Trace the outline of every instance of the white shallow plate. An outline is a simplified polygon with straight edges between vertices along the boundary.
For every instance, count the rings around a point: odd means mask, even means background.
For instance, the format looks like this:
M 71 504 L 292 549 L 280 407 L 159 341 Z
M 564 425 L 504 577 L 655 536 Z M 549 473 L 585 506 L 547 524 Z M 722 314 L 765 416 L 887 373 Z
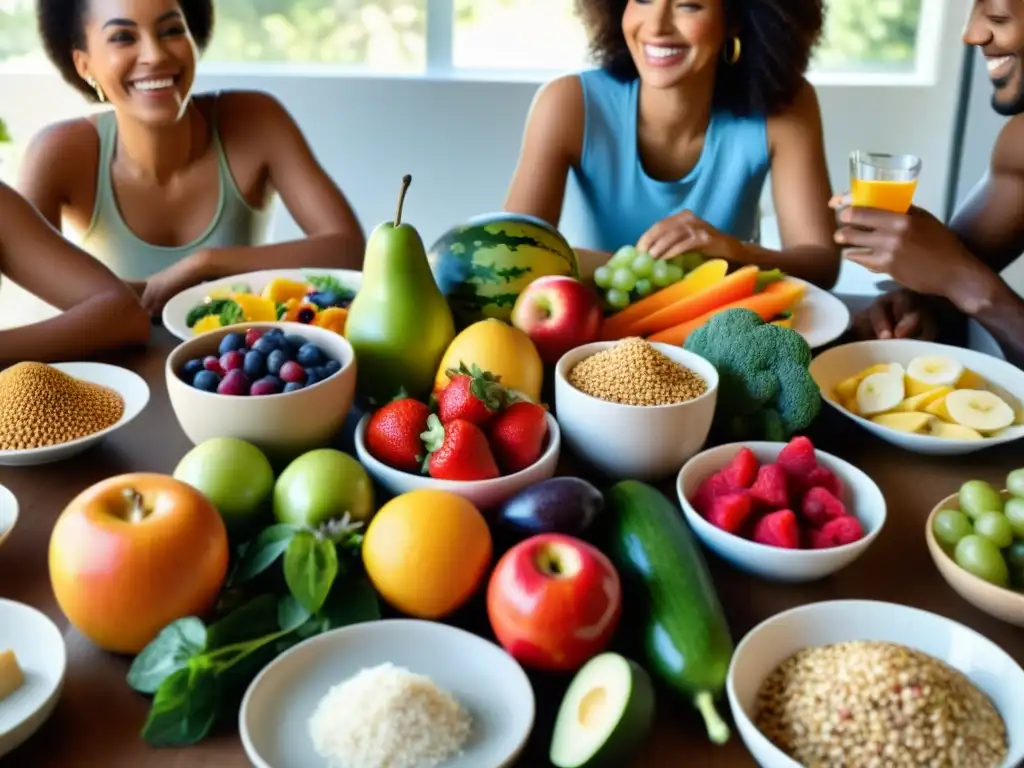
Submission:
M 310 269 L 295 269 L 267 270 L 241 274 L 204 283 L 185 290 L 171 298 L 164 307 L 162 318 L 165 328 L 175 336 L 184 341 L 194 337 L 194 332 L 186 325 L 187 314 L 192 308 L 201 303 L 211 291 L 229 287 L 236 284 L 245 283 L 258 295 L 272 279 L 283 278 L 298 281 L 305 281 L 309 275 L 331 275 L 351 290 L 357 291 L 361 284 L 362 273 L 354 270 L 308 268 Z
M 19 513 L 19 506 L 17 500 L 11 491 L 4 486 L 0 484 L 0 545 L 2 545 L 13 529 L 17 521 Z
M 1024 405 L 1024 372 L 1007 362 L 977 351 L 925 341 L 892 339 L 864 341 L 841 345 L 823 352 L 812 361 L 808 371 L 821 390 L 823 399 L 831 406 L 883 440 L 911 452 L 930 455 L 965 455 L 1024 437 L 1024 425 L 1014 425 L 997 435 L 978 440 L 954 440 L 898 431 L 852 413 L 837 401 L 834 390 L 837 384 L 871 366 L 880 363 L 898 363 L 905 368 L 912 359 L 919 356 L 945 356 L 953 358 L 982 377 L 993 391 L 1006 399 L 1019 411 Z
M 50 716 L 60 696 L 64 681 L 67 661 L 65 644 L 60 631 L 52 621 L 39 611 L 26 605 L 0 598 L 0 650 L 13 649 L 25 678 L 23 685 L 0 703 L 0 758 L 27 740 Z
M 80 380 L 104 386 L 119 393 L 124 401 L 124 413 L 118 422 L 104 430 L 79 439 L 58 445 L 19 451 L 14 450 L 0 451 L 0 466 L 29 466 L 53 463 L 70 458 L 86 450 L 114 432 L 124 427 L 137 417 L 150 401 L 150 390 L 144 379 L 127 369 L 107 364 L 88 362 L 56 363 L 52 367 Z
M 844 334 L 850 326 L 851 316 L 848 307 L 836 296 L 806 281 L 790 277 L 788 279 L 805 284 L 805 293 L 793 309 L 793 321 L 792 328 L 801 334 L 812 349 L 827 345 Z
M 511 765 L 527 741 L 534 722 L 535 700 L 531 685 L 520 665 L 500 647 L 464 630 L 429 621 L 396 619 L 361 623 L 329 632 L 302 642 L 273 661 L 253 681 L 244 696 L 239 715 L 240 735 L 248 758 L 258 768 L 307 768 L 327 765 L 314 748 L 306 726 L 320 699 L 333 687 L 364 669 L 388 662 L 427 676 L 458 699 L 473 718 L 472 732 L 460 756 L 444 762 L 440 768 L 500 768 Z
M 727 676 L 727 694 L 734 721 L 745 745 L 761 767 L 768 768 L 802 768 L 773 744 L 753 725 L 757 695 L 762 683 L 781 662 L 802 648 L 858 640 L 869 640 L 898 643 L 929 655 L 960 671 L 990 697 L 1006 725 L 1010 743 L 1008 758 L 1000 768 L 1019 768 L 1024 756 L 1024 671 L 1005 651 L 977 632 L 942 616 L 907 606 L 875 601 L 840 600 L 809 604 L 777 614 L 753 628 L 736 647 Z

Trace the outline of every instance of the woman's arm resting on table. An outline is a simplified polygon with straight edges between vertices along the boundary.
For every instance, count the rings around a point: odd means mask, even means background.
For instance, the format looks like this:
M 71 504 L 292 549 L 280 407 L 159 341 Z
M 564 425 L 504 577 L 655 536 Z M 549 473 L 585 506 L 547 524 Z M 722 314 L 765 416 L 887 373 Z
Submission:
M 151 329 L 149 319 L 130 289 L 100 263 L 67 241 L 29 203 L 7 187 L 0 185 L 0 273 L 61 311 L 60 315 L 45 321 L 0 332 L 0 366 L 25 360 L 54 361 L 86 357 L 92 353 L 148 341 Z
M 995 337 L 1010 362 L 1024 369 L 1024 301 L 1000 276 L 980 263 L 979 268 L 951 285 L 947 295 L 955 307 L 965 315 L 976 320 Z

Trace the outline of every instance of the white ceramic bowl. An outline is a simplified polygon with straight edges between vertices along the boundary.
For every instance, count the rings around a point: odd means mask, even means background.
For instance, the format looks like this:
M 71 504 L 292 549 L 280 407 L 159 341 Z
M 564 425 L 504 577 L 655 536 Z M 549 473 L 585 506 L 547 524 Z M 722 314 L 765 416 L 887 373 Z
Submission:
M 2 545 L 14 528 L 17 522 L 19 513 L 19 506 L 16 498 L 12 492 L 4 486 L 0 484 L 0 545 Z
M 1016 425 L 1008 428 L 998 435 L 978 440 L 956 440 L 897 431 L 850 412 L 837 400 L 834 389 L 839 383 L 873 365 L 881 363 L 897 363 L 905 367 L 914 357 L 938 355 L 952 357 L 986 380 L 992 390 L 1006 399 L 1020 412 L 1024 399 L 1024 372 L 1007 362 L 977 351 L 936 343 L 913 340 L 875 340 L 850 343 L 829 349 L 815 358 L 808 369 L 820 388 L 825 401 L 840 412 L 883 440 L 911 452 L 932 455 L 964 455 L 1024 437 L 1024 425 Z
M 52 367 L 78 379 L 107 387 L 121 395 L 124 401 L 124 413 L 117 423 L 97 433 L 63 444 L 33 449 L 0 451 L 0 466 L 29 466 L 49 464 L 68 459 L 81 453 L 128 424 L 136 418 L 148 404 L 150 397 L 149 387 L 141 377 L 127 369 L 107 364 L 91 362 L 54 363 Z
M 498 646 L 461 629 L 434 622 L 399 619 L 359 623 L 308 639 L 273 660 L 251 683 L 242 701 L 238 725 L 245 752 L 256 768 L 304 768 L 326 764 L 315 751 L 306 725 L 321 698 L 334 686 L 362 670 L 388 662 L 428 677 L 459 700 L 473 718 L 473 729 L 461 755 L 444 762 L 444 768 L 503 768 L 511 765 L 524 746 L 532 729 L 535 715 L 535 699 L 531 684 L 519 664 Z
M 10 600 L 0 598 L 0 649 L 12 649 L 25 678 L 23 685 L 0 704 L 0 758 L 27 740 L 49 717 L 58 701 L 63 687 L 67 663 L 66 646 L 60 630 L 49 618 L 35 608 Z
M 716 407 L 719 378 L 715 367 L 702 357 L 676 346 L 660 343 L 652 344 L 658 351 L 702 377 L 707 383 L 707 391 L 699 397 L 682 403 L 657 406 L 632 406 L 605 401 L 582 392 L 568 382 L 568 374 L 577 362 L 620 343 L 615 341 L 604 341 L 581 346 L 569 351 L 560 358 L 555 369 L 555 411 L 567 446 L 577 455 L 613 479 L 658 480 L 675 474 L 685 462 L 703 447 L 711 427 Z
M 813 550 L 792 550 L 764 545 L 727 532 L 709 522 L 688 502 L 703 480 L 726 466 L 742 447 L 749 447 L 761 463 L 774 463 L 786 443 L 776 442 L 729 443 L 704 451 L 688 461 L 678 475 L 677 493 L 686 520 L 703 545 L 738 569 L 770 581 L 794 583 L 808 582 L 826 577 L 844 568 L 861 556 L 880 533 L 886 520 L 886 505 L 884 497 L 877 485 L 862 471 L 845 461 L 820 450 L 815 452 L 819 464 L 833 472 L 844 485 L 843 501 L 849 513 L 858 518 L 864 530 L 865 536 L 857 542 L 829 549 Z
M 292 269 L 266 270 L 235 275 L 200 284 L 187 289 L 172 297 L 166 304 L 162 313 L 162 321 L 166 329 L 183 342 L 194 337 L 194 332 L 186 323 L 187 315 L 191 309 L 204 301 L 211 291 L 228 288 L 240 284 L 247 284 L 253 292 L 259 294 L 274 278 L 282 278 L 302 282 L 310 276 L 330 276 L 336 279 L 344 286 L 357 292 L 361 284 L 362 272 L 352 270 L 311 268 L 309 269 Z
M 802 768 L 774 745 L 753 724 L 757 695 L 761 684 L 780 663 L 797 651 L 808 647 L 858 640 L 869 640 L 898 643 L 930 655 L 960 671 L 991 698 L 1008 728 L 1010 746 L 1008 758 L 1000 768 L 1018 768 L 1024 756 L 1024 670 L 1002 649 L 975 631 L 944 617 L 906 606 L 875 601 L 842 600 L 809 604 L 775 615 L 753 628 L 737 646 L 730 665 L 727 680 L 727 694 L 734 721 L 744 743 L 759 765 L 765 768 Z
M 469 481 L 456 481 L 436 479 L 428 476 L 409 473 L 389 466 L 373 457 L 366 446 L 366 431 L 372 414 L 366 414 L 358 421 L 354 439 L 357 458 L 373 479 L 390 492 L 396 495 L 420 489 L 442 490 L 458 494 L 473 503 L 478 509 L 486 510 L 497 506 L 521 490 L 553 477 L 556 471 L 560 454 L 561 440 L 559 424 L 553 416 L 547 414 L 548 437 L 545 449 L 540 458 L 532 466 L 513 474 L 489 480 Z

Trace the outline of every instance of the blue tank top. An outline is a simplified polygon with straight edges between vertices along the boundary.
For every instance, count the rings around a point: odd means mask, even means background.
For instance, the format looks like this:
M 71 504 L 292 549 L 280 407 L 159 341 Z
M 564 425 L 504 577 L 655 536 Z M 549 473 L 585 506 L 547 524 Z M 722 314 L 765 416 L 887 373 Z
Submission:
M 712 114 L 699 161 L 682 179 L 670 181 L 655 180 L 646 173 L 640 160 L 637 147 L 639 79 L 621 83 L 601 68 L 580 73 L 585 107 L 585 130 L 580 164 L 571 171 L 582 199 L 584 239 L 579 245 L 612 253 L 623 245 L 634 244 L 657 221 L 687 209 L 719 230 L 746 242 L 757 237 L 759 201 L 770 165 L 765 117 L 740 117 L 719 109 Z

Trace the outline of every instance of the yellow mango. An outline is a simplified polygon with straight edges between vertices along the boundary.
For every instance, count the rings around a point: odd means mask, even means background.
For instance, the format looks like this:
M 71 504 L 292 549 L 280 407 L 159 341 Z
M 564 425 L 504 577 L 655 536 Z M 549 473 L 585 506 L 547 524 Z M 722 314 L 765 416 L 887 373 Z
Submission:
M 283 304 L 292 300 L 301 301 L 308 291 L 310 287 L 302 282 L 292 280 L 285 278 L 275 278 L 267 284 L 262 293 L 262 298 L 268 299 L 276 304 Z
M 246 321 L 255 322 L 271 322 L 277 320 L 276 307 L 275 302 L 267 298 L 250 294 L 237 294 L 232 298 L 242 309 Z
M 198 335 L 221 328 L 222 324 L 218 315 L 207 315 L 199 320 L 193 327 L 193 331 L 194 335 Z
M 444 388 L 450 382 L 446 371 L 451 368 L 458 369 L 463 362 L 468 368 L 475 364 L 482 370 L 500 377 L 501 384 L 517 391 L 534 402 L 539 402 L 543 380 L 543 364 L 535 346 L 527 334 L 503 321 L 493 318 L 489 318 L 470 325 L 457 335 L 446 350 L 436 373 L 434 387 L 435 392 Z
M 344 335 L 345 324 L 348 313 L 345 308 L 331 307 L 322 311 L 317 315 L 312 324 L 325 329 L 333 331 L 340 335 Z

